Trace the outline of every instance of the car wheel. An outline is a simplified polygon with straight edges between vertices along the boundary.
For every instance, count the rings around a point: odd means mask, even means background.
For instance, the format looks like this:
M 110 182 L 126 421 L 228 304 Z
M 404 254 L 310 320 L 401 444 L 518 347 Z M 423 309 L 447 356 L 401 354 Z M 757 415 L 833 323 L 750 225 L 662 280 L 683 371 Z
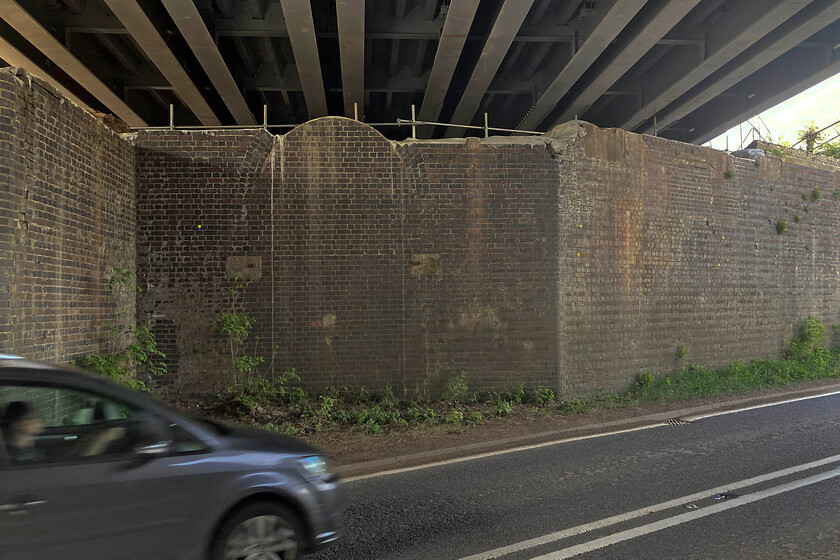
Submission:
M 280 505 L 266 502 L 249 505 L 235 513 L 222 524 L 215 539 L 211 552 L 211 560 L 296 560 L 300 558 L 304 533 L 300 519 L 294 512 Z

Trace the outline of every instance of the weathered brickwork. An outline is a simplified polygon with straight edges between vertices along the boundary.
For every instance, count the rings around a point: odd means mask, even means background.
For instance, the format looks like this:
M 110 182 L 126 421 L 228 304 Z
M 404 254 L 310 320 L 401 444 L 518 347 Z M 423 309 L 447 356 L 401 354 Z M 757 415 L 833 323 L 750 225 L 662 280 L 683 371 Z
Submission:
M 195 385 L 230 383 L 217 317 L 232 305 L 227 290 L 232 272 L 241 271 L 246 278 L 241 307 L 257 320 L 252 336 L 258 352 L 277 368 L 294 367 L 312 387 L 342 386 L 391 387 L 410 394 L 439 392 L 453 374 L 466 369 L 474 386 L 556 384 L 555 306 L 546 304 L 545 296 L 554 290 L 556 253 L 556 172 L 543 143 L 525 153 L 518 144 L 442 143 L 391 143 L 368 126 L 343 118 L 322 118 L 300 127 L 270 145 L 271 136 L 261 133 L 144 133 L 138 137 L 139 260 L 147 290 L 141 297 L 141 313 L 174 322 L 179 363 L 169 363 L 179 382 Z
M 567 398 L 629 387 L 640 371 L 668 372 L 687 361 L 708 365 L 779 355 L 803 319 L 814 314 L 828 326 L 840 322 L 840 245 L 838 228 L 840 171 L 823 161 L 767 155 L 754 162 L 705 148 L 585 125 L 567 127 L 552 137 L 389 142 L 367 125 L 337 117 L 316 119 L 278 138 L 265 131 L 142 132 L 123 139 L 38 81 L 3 70 L 0 83 L 0 351 L 59 361 L 109 347 L 102 324 L 121 308 L 134 312 L 134 297 L 119 298 L 106 287 L 113 267 L 138 271 L 143 292 L 137 298 L 136 320 L 150 328 L 167 354 L 170 382 L 208 391 L 233 382 L 229 353 L 218 330 L 220 312 L 245 311 L 256 319 L 248 351 L 264 356 L 263 372 L 295 367 L 309 387 L 393 387 L 398 394 L 439 394 L 451 376 L 464 369 L 474 390 L 548 385 Z M 235 291 L 236 275 L 243 277 L 243 291 Z M 679 347 L 692 351 L 682 361 Z
M 408 307 L 418 313 L 419 325 L 409 339 L 422 350 L 420 383 L 411 389 L 440 393 L 453 372 L 467 371 L 471 385 L 477 389 L 511 388 L 522 384 L 556 386 L 557 328 L 555 285 L 558 248 L 557 189 L 558 166 L 541 140 L 533 143 L 496 139 L 482 142 L 475 138 L 450 142 L 407 142 L 400 145 L 418 197 L 417 227 L 411 254 L 406 254 L 411 286 Z
M 838 168 L 769 155 L 754 162 L 697 146 L 588 126 L 586 136 L 563 154 L 564 176 L 560 194 L 563 240 L 560 263 L 560 308 L 561 389 L 564 394 L 589 394 L 600 390 L 624 390 L 642 369 L 660 372 L 678 369 L 685 361 L 719 366 L 739 358 L 778 357 L 802 320 L 813 314 L 830 326 L 840 319 L 840 295 L 837 290 L 840 259 L 837 218 L 840 204 L 832 195 L 838 184 Z M 785 220 L 789 229 L 780 236 L 775 227 L 778 221 Z M 677 359 L 681 344 L 692 353 L 683 360 Z M 805 201 L 815 188 L 822 194 L 817 201 Z
M 685 345 L 691 362 L 714 365 L 740 358 L 778 356 L 800 322 L 811 313 L 831 325 L 840 311 L 835 286 L 839 270 L 835 217 L 840 207 L 832 195 L 840 186 L 837 169 L 819 163 L 768 156 L 753 162 L 700 147 L 585 125 L 564 145 L 547 138 L 389 142 L 365 125 L 341 117 L 314 120 L 275 140 L 265 132 L 145 133 L 138 137 L 139 260 L 148 290 L 141 298 L 141 315 L 168 323 L 159 328 L 161 343 L 177 349 L 176 380 L 197 387 L 231 382 L 218 329 L 218 314 L 236 303 L 256 318 L 257 351 L 277 368 L 294 366 L 310 386 L 392 387 L 407 393 L 438 393 L 455 372 L 466 370 L 474 389 L 508 389 L 521 383 L 552 386 L 567 397 L 628 388 L 641 370 L 666 371 L 680 367 L 679 347 Z M 247 278 L 244 293 L 233 303 L 227 290 L 235 271 Z M 787 233 L 776 233 L 777 221 L 787 221 Z M 804 201 L 817 188 L 820 199 Z
M 113 268 L 135 270 L 135 216 L 134 147 L 90 115 L 64 98 L 50 86 L 15 69 L 0 70 L 0 350 L 38 359 L 64 362 L 89 352 L 111 349 L 112 341 L 102 324 L 113 319 L 117 309 L 124 309 L 131 318 L 135 312 L 134 294 L 121 296 L 107 287 Z
M 270 234 L 270 224 L 261 221 L 271 203 L 264 197 L 265 166 L 269 164 L 275 138 L 266 132 L 190 133 L 168 132 L 142 133 L 135 140 L 137 155 L 138 270 L 144 291 L 138 296 L 138 316 L 156 335 L 158 343 L 167 354 L 169 381 L 179 381 L 185 385 L 211 387 L 228 382 L 230 357 L 218 332 L 220 312 L 241 312 L 241 297 L 230 292 L 234 286 L 233 273 L 240 272 L 247 280 L 247 295 L 259 294 L 265 281 L 257 277 L 259 270 L 235 265 L 245 256 L 266 257 L 256 249 Z M 253 304 L 265 308 L 268 303 L 257 296 Z M 261 315 L 261 311 L 250 306 L 248 312 Z

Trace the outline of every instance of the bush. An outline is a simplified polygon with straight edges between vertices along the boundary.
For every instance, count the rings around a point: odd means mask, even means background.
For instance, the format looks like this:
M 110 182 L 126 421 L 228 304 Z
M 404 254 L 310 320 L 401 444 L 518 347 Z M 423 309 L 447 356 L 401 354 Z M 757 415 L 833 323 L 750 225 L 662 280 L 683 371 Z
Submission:
M 536 390 L 536 399 L 537 403 L 541 406 L 545 406 L 555 401 L 556 397 L 554 392 L 550 388 L 543 386 L 539 386 Z
M 269 406 L 278 394 L 273 382 L 261 376 L 251 376 L 240 382 L 228 387 L 222 397 L 220 406 L 224 411 L 237 416 L 244 416 L 251 415 L 257 408 Z
M 825 340 L 824 336 L 826 329 L 817 318 L 810 316 L 801 324 L 799 336 L 789 343 L 789 347 L 785 353 L 785 357 L 792 359 L 799 359 L 804 358 L 812 354 L 823 352 L 825 349 Z
M 468 393 L 468 387 L 466 379 L 467 375 L 467 372 L 462 370 L 459 374 L 455 374 L 449 381 L 444 392 L 444 400 L 457 404 L 465 401 Z

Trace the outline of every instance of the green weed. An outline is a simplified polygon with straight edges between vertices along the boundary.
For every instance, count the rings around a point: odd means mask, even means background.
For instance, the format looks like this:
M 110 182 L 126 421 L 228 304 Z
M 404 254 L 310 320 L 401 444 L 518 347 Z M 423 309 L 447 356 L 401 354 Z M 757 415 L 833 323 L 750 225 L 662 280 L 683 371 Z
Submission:
M 449 381 L 444 392 L 444 400 L 454 403 L 462 403 L 467 397 L 468 393 L 467 376 L 467 372 L 462 370 L 459 374 L 455 374 Z
M 155 336 L 147 327 L 143 326 L 123 324 L 123 320 L 128 316 L 127 310 L 121 309 L 115 313 L 115 317 L 110 324 L 105 325 L 115 345 L 129 341 L 123 349 L 113 353 L 103 352 L 84 355 L 72 361 L 73 365 L 93 372 L 134 389 L 144 391 L 149 390 L 140 375 L 158 376 L 166 373 L 167 367 L 163 361 L 165 354 L 157 349 Z M 136 283 L 136 273 L 119 268 L 114 268 L 107 284 L 110 291 L 135 294 L 143 291 Z

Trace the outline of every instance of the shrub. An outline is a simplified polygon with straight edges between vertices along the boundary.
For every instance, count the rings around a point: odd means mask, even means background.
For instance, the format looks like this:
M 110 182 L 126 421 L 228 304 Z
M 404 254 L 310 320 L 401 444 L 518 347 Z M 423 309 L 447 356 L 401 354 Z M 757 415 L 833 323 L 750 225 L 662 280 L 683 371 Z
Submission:
M 545 406 L 556 400 L 554 392 L 550 388 L 543 386 L 539 386 L 536 390 L 536 397 L 537 403 L 541 406 Z
M 71 362 L 75 366 L 91 371 L 136 390 L 148 391 L 147 385 L 137 376 L 142 375 L 161 375 L 167 372 L 166 364 L 161 361 L 166 355 L 157 349 L 155 336 L 146 326 L 128 326 L 120 323 L 129 313 L 124 309 L 115 313 L 114 323 L 108 326 L 108 330 L 115 341 L 120 342 L 129 341 L 125 348 L 114 353 L 93 353 L 82 356 Z M 136 283 L 136 273 L 118 268 L 114 268 L 107 287 L 113 291 L 127 291 L 133 294 L 143 291 Z
M 251 376 L 240 382 L 228 387 L 222 397 L 220 406 L 224 411 L 237 416 L 244 416 L 251 415 L 257 408 L 268 406 L 277 397 L 277 389 L 271 381 L 261 376 Z
M 785 354 L 786 358 L 795 359 L 804 358 L 809 355 L 819 353 L 825 351 L 825 340 L 824 336 L 826 329 L 817 318 L 810 316 L 800 325 L 800 332 L 797 338 L 790 342 Z
M 467 376 L 467 372 L 462 370 L 459 374 L 455 374 L 448 382 L 444 393 L 444 400 L 458 404 L 464 402 L 467 397 L 468 389 L 466 378 Z

